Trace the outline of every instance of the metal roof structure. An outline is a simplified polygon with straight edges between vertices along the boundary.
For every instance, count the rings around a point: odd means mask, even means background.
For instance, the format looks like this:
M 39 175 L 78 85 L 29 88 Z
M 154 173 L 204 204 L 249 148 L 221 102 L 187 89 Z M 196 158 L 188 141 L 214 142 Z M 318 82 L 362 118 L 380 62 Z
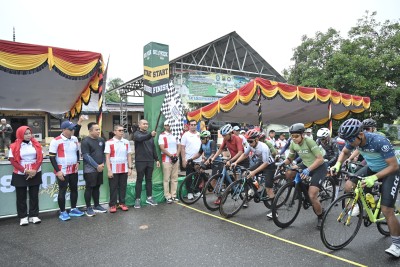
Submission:
M 254 78 L 259 77 L 280 82 L 287 82 L 284 78 L 267 62 L 241 37 L 234 31 L 177 58 L 170 61 L 170 65 L 171 73 L 175 73 L 183 71 L 197 71 L 212 72 L 249 77 Z M 122 99 L 121 106 L 120 121 L 125 129 L 127 126 L 127 106 L 126 102 L 127 96 L 143 97 L 143 74 L 107 92 L 118 90 Z

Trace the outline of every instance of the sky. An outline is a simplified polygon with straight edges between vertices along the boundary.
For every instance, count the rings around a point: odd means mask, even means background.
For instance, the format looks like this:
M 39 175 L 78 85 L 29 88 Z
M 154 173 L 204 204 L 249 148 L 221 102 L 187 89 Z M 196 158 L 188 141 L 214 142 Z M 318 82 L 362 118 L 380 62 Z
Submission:
M 178 57 L 231 32 L 235 31 L 273 67 L 280 73 L 292 64 L 293 49 L 300 45 L 302 36 L 314 37 L 316 32 L 326 32 L 330 27 L 340 31 L 344 38 L 351 27 L 356 26 L 358 19 L 365 15 L 365 11 L 377 11 L 377 20 L 381 22 L 388 20 L 394 21 L 400 19 L 400 0 L 368 0 L 304 1 L 288 0 L 272 1 L 264 0 L 256 1 L 252 0 L 240 1 L 211 0 L 193 1 L 176 0 L 164 1 L 159 0 L 145 1 L 74 0 L 64 1 L 0 0 L 0 39 L 13 41 L 13 26 L 15 29 L 17 42 L 35 44 L 102 53 L 104 60 L 109 60 L 108 78 L 120 78 L 125 82 L 137 77 L 143 73 L 143 46 L 152 41 L 169 45 L 170 60 Z

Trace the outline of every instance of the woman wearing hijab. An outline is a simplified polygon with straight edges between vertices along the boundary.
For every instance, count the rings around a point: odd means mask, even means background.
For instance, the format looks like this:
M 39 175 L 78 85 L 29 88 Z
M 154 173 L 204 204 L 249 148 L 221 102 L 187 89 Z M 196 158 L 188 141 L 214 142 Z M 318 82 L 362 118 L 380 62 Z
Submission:
M 10 145 L 9 159 L 14 169 L 13 171 L 11 185 L 16 188 L 17 201 L 16 201 L 18 217 L 20 218 L 20 226 L 28 225 L 30 222 L 36 224 L 42 221 L 38 218 L 39 210 L 39 187 L 42 182 L 41 173 L 41 166 L 43 159 L 42 148 L 39 142 L 33 137 L 32 130 L 27 126 L 22 126 L 17 129 L 15 142 Z M 27 197 L 27 188 L 29 188 L 29 218 L 28 220 Z

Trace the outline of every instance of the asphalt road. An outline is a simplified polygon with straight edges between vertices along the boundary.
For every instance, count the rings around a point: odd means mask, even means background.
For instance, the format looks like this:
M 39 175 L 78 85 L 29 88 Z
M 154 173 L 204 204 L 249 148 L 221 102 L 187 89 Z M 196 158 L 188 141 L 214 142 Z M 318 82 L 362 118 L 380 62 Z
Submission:
M 391 240 L 380 235 L 374 224 L 368 228 L 362 227 L 355 240 L 342 250 L 333 252 L 325 248 L 320 239 L 319 232 L 315 227 L 316 218 L 311 209 L 301 211 L 299 216 L 290 228 L 280 229 L 270 220 L 266 218 L 266 209 L 263 204 L 251 202 L 249 209 L 243 209 L 229 221 L 221 218 L 218 211 L 210 214 L 201 201 L 189 207 L 178 203 L 168 204 L 162 203 L 154 207 L 148 206 L 123 212 L 119 210 L 116 214 L 98 214 L 94 217 L 73 218 L 67 222 L 61 222 L 55 212 L 41 214 L 42 224 L 21 227 L 17 218 L 0 219 L 0 266 L 148 266 L 360 266 L 400 266 L 400 260 L 391 257 L 383 251 L 390 245 Z

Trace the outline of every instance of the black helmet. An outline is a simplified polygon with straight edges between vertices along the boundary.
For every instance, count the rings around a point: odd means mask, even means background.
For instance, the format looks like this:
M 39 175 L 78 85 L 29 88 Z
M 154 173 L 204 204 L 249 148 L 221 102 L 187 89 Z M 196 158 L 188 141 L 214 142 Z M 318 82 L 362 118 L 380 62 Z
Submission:
M 362 131 L 363 127 L 363 125 L 359 120 L 351 118 L 342 123 L 342 124 L 339 129 L 338 132 L 339 137 L 345 140 L 348 140 L 356 136 Z
M 296 123 L 292 125 L 291 125 L 289 129 L 290 134 L 292 134 L 296 133 L 300 134 L 304 133 L 305 129 L 305 127 L 303 123 Z
M 376 129 L 376 121 L 370 118 L 363 120 L 362 124 L 364 128 L 366 128 L 375 127 Z

